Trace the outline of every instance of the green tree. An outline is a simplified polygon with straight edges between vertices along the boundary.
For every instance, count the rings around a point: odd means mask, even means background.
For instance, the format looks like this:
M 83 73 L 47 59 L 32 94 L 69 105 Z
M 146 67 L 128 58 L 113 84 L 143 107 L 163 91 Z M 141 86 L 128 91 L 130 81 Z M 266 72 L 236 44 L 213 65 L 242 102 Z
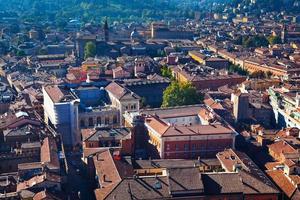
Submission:
M 43 48 L 41 49 L 40 49 L 38 53 L 41 55 L 45 55 L 48 54 L 47 49 Z
M 57 20 L 56 24 L 60 31 L 61 30 L 65 30 L 63 29 L 67 26 L 67 22 L 65 20 L 61 19 L 57 19 Z
M 252 73 L 251 72 L 250 78 L 254 78 L 261 79 L 266 78 L 266 74 L 262 71 L 256 71 Z
M 261 46 L 265 47 L 269 45 L 269 42 L 265 36 L 261 35 L 256 35 L 254 36 L 248 37 L 244 37 L 243 40 L 243 46 L 248 47 L 246 48 L 253 47 L 261 47 Z
M 244 36 L 240 35 L 236 37 L 233 42 L 234 42 L 234 44 L 238 45 L 242 45 L 243 43 L 243 37 Z
M 237 74 L 245 76 L 249 74 L 249 73 L 246 69 L 242 69 L 241 67 L 237 65 L 231 64 L 228 69 L 228 71 L 232 73 L 234 72 L 235 73 L 239 73 Z
M 162 107 L 170 107 L 175 106 L 190 105 L 200 103 L 203 101 L 203 96 L 197 93 L 196 88 L 189 83 L 178 83 L 177 81 L 173 81 L 170 85 L 171 86 L 167 87 L 163 94 L 163 100 Z
M 171 80 L 172 76 L 172 72 L 171 69 L 166 66 L 163 66 L 161 69 L 161 75 L 164 77 L 170 78 Z
M 271 78 L 273 74 L 271 71 L 267 71 L 265 74 L 265 75 L 267 78 Z
M 85 59 L 89 57 L 95 57 L 96 53 L 96 45 L 92 42 L 87 42 L 85 46 L 85 48 L 84 55 Z
M 278 36 L 269 36 L 268 39 L 269 43 L 273 45 L 276 44 L 280 44 L 281 42 L 281 38 Z
M 25 52 L 23 50 L 19 50 L 16 52 L 16 56 L 20 56 L 21 57 L 26 56 Z

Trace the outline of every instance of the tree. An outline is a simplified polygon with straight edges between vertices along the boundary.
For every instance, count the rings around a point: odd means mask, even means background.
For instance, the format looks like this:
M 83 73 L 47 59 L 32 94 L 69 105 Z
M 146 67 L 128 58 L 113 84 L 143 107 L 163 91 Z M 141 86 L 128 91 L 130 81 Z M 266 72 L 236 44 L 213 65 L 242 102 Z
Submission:
M 23 50 L 19 50 L 16 52 L 16 56 L 22 57 L 27 55 L 25 53 Z
M 166 66 L 163 66 L 161 69 L 161 75 L 164 77 L 170 78 L 171 80 L 172 76 L 172 72 L 171 69 Z
M 261 47 L 261 46 L 265 47 L 269 45 L 269 42 L 265 36 L 261 35 L 256 35 L 254 36 L 248 37 L 244 37 L 243 40 L 243 46 L 248 47 L 246 48 L 255 47 Z
M 271 71 L 267 71 L 265 75 L 267 78 L 271 78 L 273 74 Z
M 65 20 L 61 19 L 57 19 L 56 26 L 57 24 L 57 27 L 61 30 L 65 30 L 63 29 L 67 26 L 67 22 Z
M 237 74 L 245 76 L 249 74 L 249 73 L 246 69 L 242 69 L 241 67 L 237 65 L 231 64 L 228 69 L 229 72 L 234 73 L 239 73 Z
M 281 42 L 281 38 L 278 36 L 270 36 L 269 35 L 268 40 L 271 45 L 277 44 L 280 44 Z
M 48 54 L 47 49 L 43 48 L 41 49 L 40 49 L 38 53 L 41 55 L 45 55 Z
M 189 105 L 201 103 L 203 99 L 203 96 L 197 93 L 196 88 L 189 83 L 180 83 L 176 81 L 173 81 L 166 89 L 163 93 L 163 100 L 162 107 L 169 107 L 176 106 Z
M 250 78 L 254 78 L 261 79 L 266 78 L 266 74 L 262 71 L 257 71 L 253 72 L 250 76 Z
M 243 43 L 243 37 L 244 36 L 240 35 L 236 37 L 233 42 L 234 42 L 234 44 L 238 45 L 242 45 Z
M 92 42 L 87 42 L 85 46 L 84 56 L 85 54 L 85 59 L 89 57 L 95 57 L 96 53 L 96 45 Z

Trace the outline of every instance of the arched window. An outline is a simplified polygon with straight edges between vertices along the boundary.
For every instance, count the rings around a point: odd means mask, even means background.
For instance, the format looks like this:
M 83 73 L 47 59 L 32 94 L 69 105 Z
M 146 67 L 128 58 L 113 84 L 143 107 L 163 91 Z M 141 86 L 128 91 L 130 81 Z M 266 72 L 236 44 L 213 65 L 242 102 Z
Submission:
M 93 126 L 94 125 L 93 120 L 93 118 L 89 118 L 89 126 Z
M 105 117 L 105 123 L 106 125 L 109 124 L 109 117 Z
M 101 117 L 97 117 L 97 125 L 101 125 Z
M 81 120 L 80 122 L 80 126 L 83 127 L 85 127 L 85 123 L 84 120 Z
M 117 116 L 115 114 L 113 117 L 113 123 L 116 124 L 118 120 L 117 121 Z

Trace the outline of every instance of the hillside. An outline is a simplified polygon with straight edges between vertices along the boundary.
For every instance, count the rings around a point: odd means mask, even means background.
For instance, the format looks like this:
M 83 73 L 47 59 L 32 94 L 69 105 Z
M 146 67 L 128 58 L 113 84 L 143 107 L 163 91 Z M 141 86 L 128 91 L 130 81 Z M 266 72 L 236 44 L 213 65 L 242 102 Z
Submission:
M 300 0 L 214 0 L 214 2 L 218 3 L 219 7 L 214 8 L 217 9 L 221 9 L 227 6 L 238 9 L 242 12 L 249 12 L 258 13 L 262 11 L 269 12 L 274 12 L 272 11 L 279 12 L 284 11 L 288 13 L 300 13 Z
M 55 20 L 65 20 L 75 18 L 82 20 L 84 22 L 90 22 L 102 20 L 106 16 L 113 20 L 124 21 L 138 21 L 156 19 L 174 18 L 173 19 L 184 17 L 193 17 L 193 12 L 190 12 L 189 6 L 193 4 L 194 0 L 185 0 L 184 2 L 177 0 L 148 0 L 144 1 L 140 0 L 42 0 L 12 0 L 8 1 L 4 0 L 0 0 L 0 11 L 10 10 L 10 12 L 19 15 L 22 19 L 30 21 Z

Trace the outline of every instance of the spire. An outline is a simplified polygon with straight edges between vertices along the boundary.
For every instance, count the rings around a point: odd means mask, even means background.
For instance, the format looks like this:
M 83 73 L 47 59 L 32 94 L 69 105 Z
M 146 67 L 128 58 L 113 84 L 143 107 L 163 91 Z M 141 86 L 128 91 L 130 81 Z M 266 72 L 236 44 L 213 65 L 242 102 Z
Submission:
M 109 39 L 109 29 L 107 17 L 105 19 L 103 30 L 104 28 L 104 40 L 107 42 Z
M 108 25 L 108 21 L 106 16 L 104 24 L 104 30 L 108 30 L 109 29 Z

